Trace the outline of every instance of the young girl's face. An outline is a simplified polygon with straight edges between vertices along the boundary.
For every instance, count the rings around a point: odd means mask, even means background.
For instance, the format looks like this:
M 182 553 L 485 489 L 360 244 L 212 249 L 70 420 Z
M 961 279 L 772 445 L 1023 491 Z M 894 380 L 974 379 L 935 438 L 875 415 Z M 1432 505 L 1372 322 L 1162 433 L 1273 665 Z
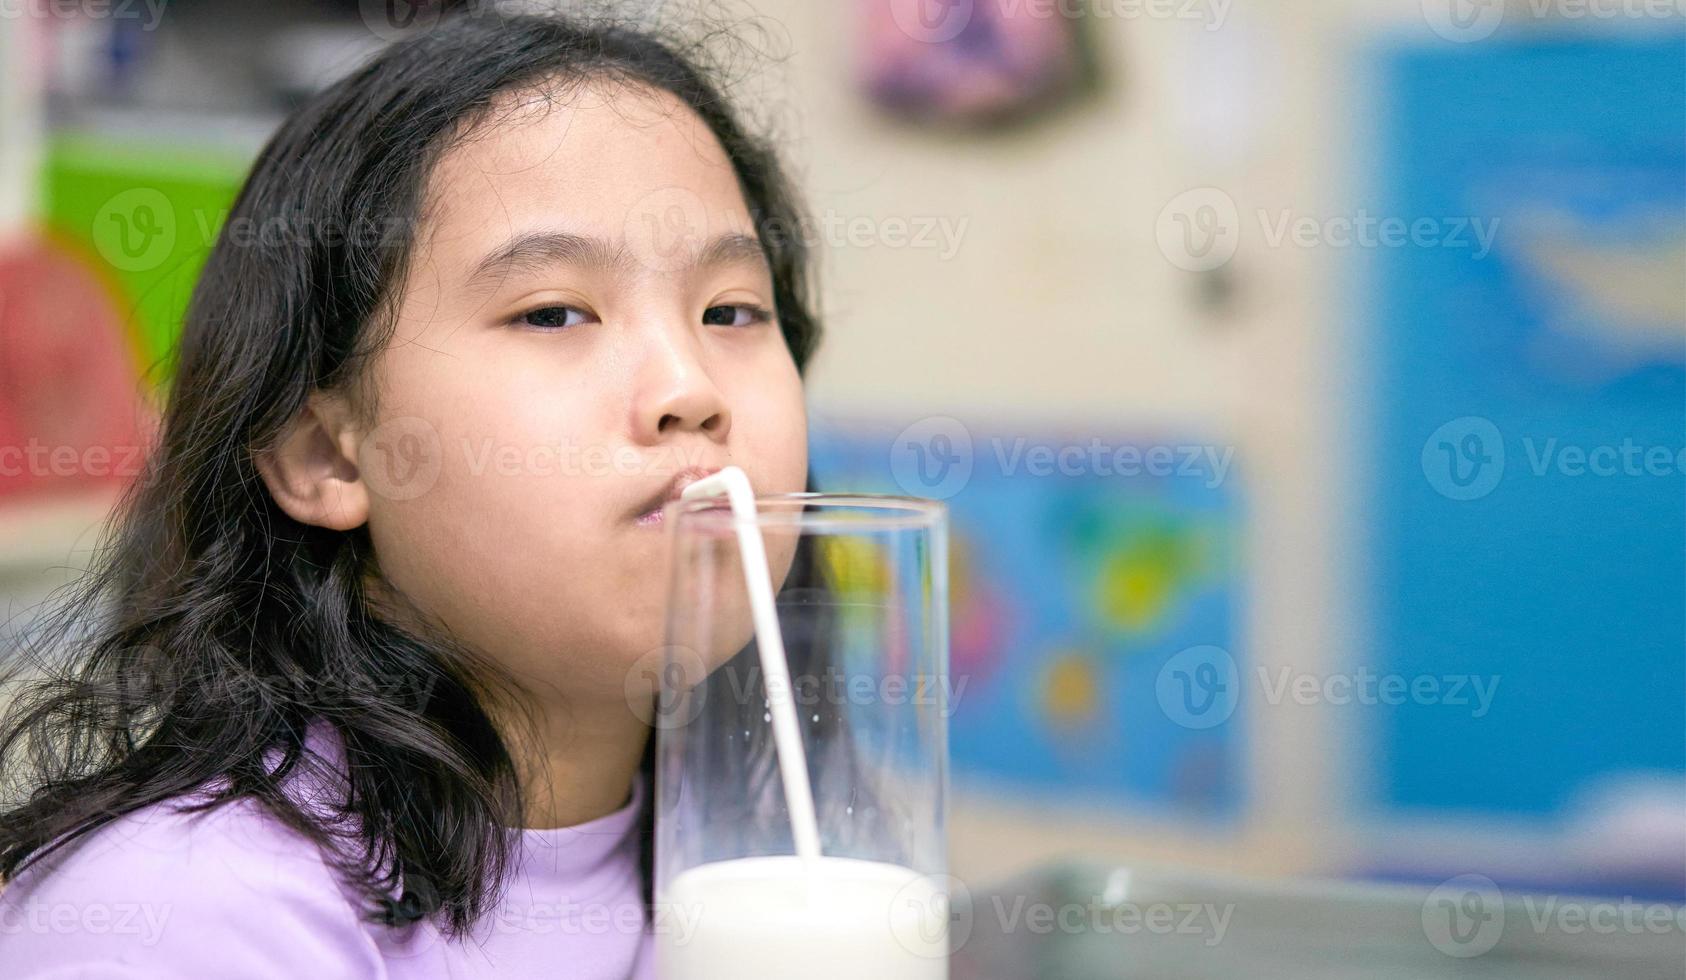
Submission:
M 623 700 L 629 668 L 662 643 L 667 544 L 659 508 L 689 481 L 728 464 L 741 466 L 760 493 L 797 492 L 806 485 L 806 423 L 800 378 L 775 317 L 772 281 L 730 161 L 704 122 L 671 96 L 626 87 L 588 86 L 553 102 L 531 94 L 507 98 L 480 128 L 443 155 L 432 175 L 391 342 L 373 366 L 376 414 L 355 451 L 369 492 L 367 519 L 383 576 L 426 613 L 527 682 L 574 699 Z

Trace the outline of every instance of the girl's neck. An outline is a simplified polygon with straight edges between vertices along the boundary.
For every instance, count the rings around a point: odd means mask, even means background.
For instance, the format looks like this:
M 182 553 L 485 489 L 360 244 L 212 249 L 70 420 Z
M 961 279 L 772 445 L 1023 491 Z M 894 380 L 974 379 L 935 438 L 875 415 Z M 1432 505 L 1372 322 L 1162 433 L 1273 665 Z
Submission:
M 598 706 L 578 704 L 548 705 L 533 713 L 537 728 L 527 735 L 508 738 L 521 781 L 525 806 L 524 825 L 531 830 L 573 826 L 603 817 L 627 805 L 651 731 L 622 701 Z

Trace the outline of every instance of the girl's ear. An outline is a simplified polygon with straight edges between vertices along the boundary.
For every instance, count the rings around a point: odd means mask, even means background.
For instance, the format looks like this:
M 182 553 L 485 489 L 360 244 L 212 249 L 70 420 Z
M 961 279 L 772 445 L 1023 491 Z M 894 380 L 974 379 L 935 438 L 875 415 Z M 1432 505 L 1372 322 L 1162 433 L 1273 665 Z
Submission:
M 368 520 L 370 495 L 358 465 L 358 451 L 361 435 L 355 424 L 355 414 L 342 396 L 318 391 L 311 398 L 272 450 L 256 454 L 254 461 L 274 500 L 287 514 L 302 523 L 342 531 L 359 527 Z

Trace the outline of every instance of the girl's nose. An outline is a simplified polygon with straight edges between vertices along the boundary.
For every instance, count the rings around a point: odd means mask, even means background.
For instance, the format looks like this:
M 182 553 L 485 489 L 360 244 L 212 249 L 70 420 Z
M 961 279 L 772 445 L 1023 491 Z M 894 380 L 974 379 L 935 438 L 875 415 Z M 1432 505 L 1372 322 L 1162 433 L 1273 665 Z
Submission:
M 711 378 L 694 338 L 686 331 L 651 331 L 650 341 L 653 346 L 644 362 L 634 406 L 634 430 L 639 441 L 652 443 L 678 432 L 694 430 L 722 442 L 730 429 L 731 414 L 723 394 Z

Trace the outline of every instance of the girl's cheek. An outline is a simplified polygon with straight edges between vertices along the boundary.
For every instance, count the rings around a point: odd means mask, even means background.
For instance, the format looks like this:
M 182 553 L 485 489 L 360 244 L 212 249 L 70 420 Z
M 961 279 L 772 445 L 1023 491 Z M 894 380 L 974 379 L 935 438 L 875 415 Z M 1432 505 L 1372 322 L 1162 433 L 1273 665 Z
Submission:
M 778 473 L 775 492 L 799 492 L 806 489 L 808 458 L 808 437 L 804 401 L 799 383 L 792 394 L 778 409 L 777 416 L 783 422 L 771 436 L 771 451 L 775 458 Z
M 781 341 L 781 350 L 736 377 L 731 400 L 735 429 L 742 432 L 741 448 L 748 458 L 734 461 L 746 466 L 752 474 L 760 470 L 769 492 L 799 492 L 805 487 L 807 460 L 807 429 L 804 390 L 801 378 Z

